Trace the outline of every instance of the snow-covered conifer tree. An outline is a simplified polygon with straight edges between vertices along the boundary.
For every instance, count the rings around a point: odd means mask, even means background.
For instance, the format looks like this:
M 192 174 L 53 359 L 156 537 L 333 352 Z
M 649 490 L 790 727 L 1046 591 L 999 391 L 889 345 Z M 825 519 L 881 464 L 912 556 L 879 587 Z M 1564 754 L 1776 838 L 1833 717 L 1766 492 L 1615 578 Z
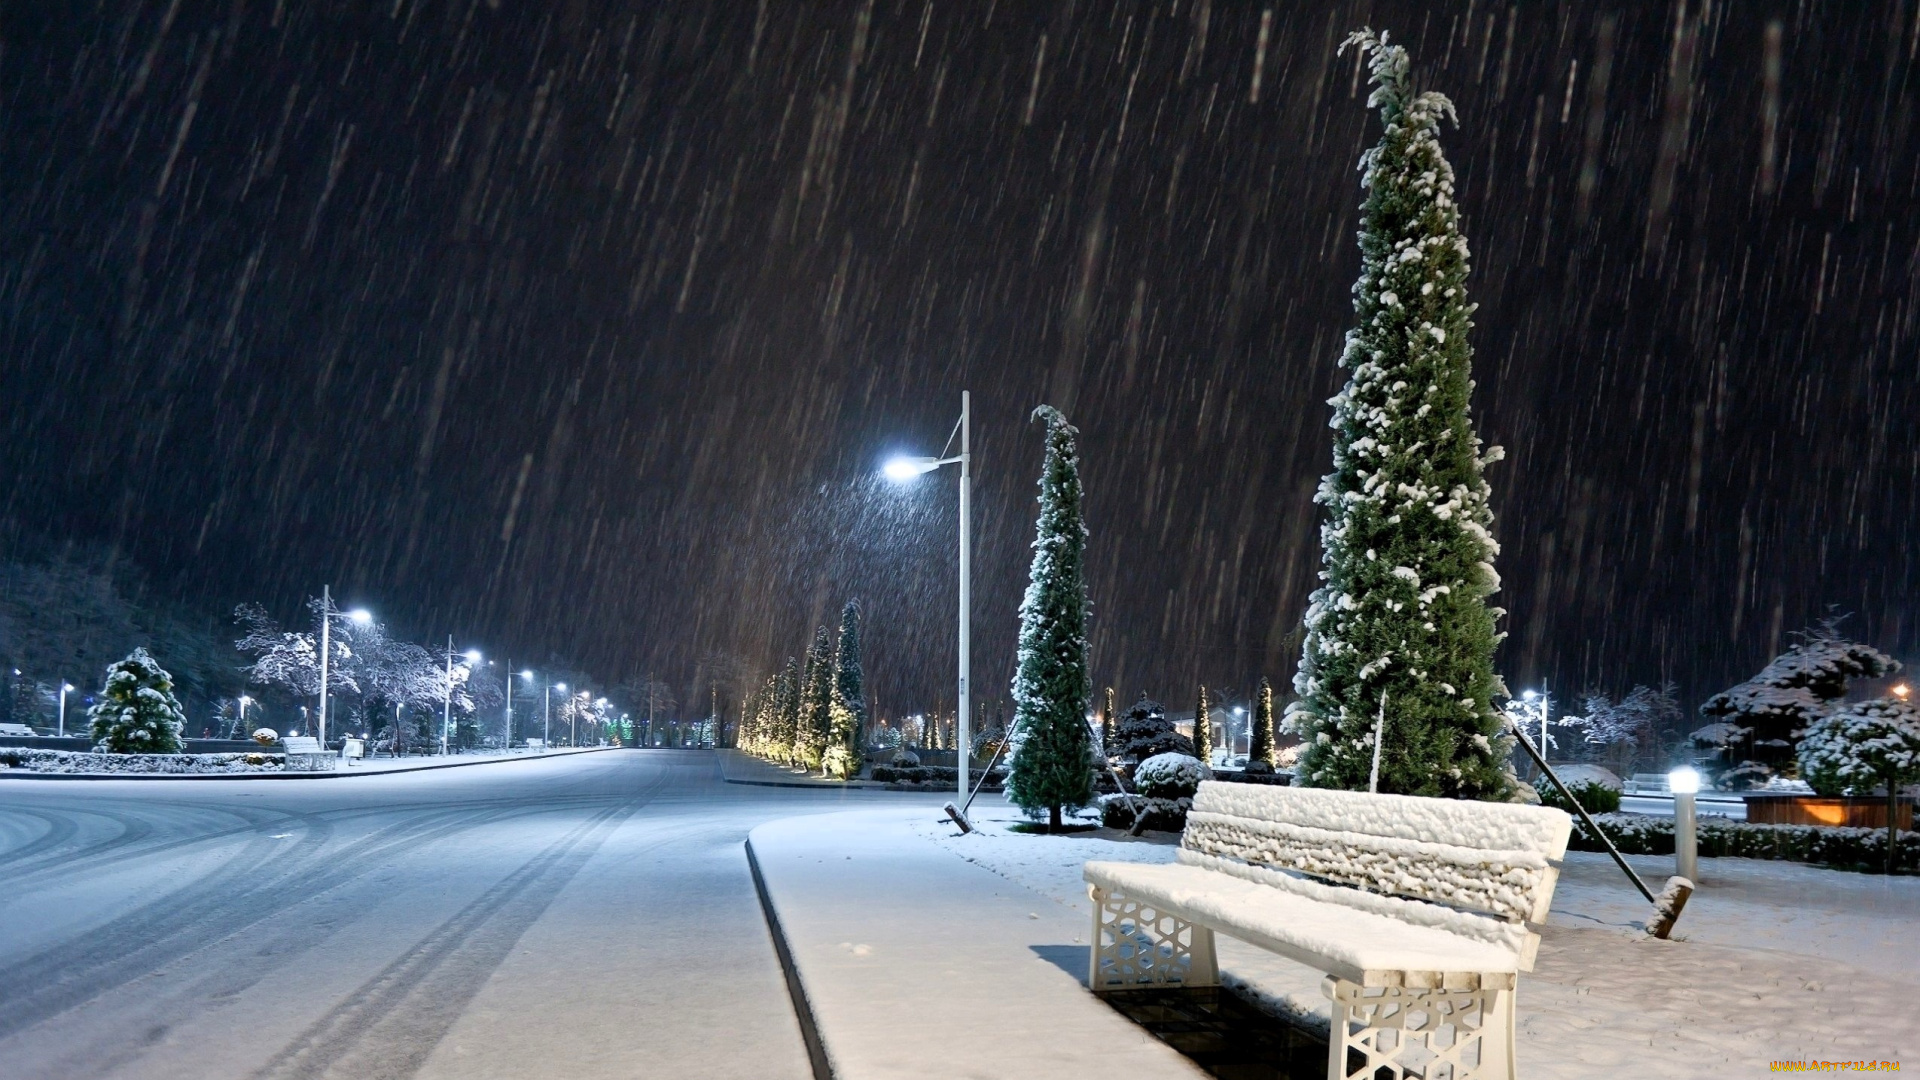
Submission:
M 1116 711 L 1115 690 L 1110 686 L 1104 689 L 1104 703 L 1102 711 L 1102 727 L 1101 752 L 1111 759 L 1115 736 Z
M 1212 746 L 1211 733 L 1210 704 L 1206 687 L 1202 684 L 1199 689 L 1192 740 L 1194 744 L 1194 756 L 1204 764 L 1210 762 Z
M 89 711 L 92 738 L 97 745 L 105 745 L 110 753 L 181 753 L 180 734 L 185 725 L 185 715 L 174 695 L 172 677 L 142 648 L 137 648 L 124 659 L 110 666 L 99 700 Z
M 1117 721 L 1114 739 L 1109 756 L 1120 764 L 1136 764 L 1163 753 L 1175 753 L 1191 756 L 1194 748 L 1191 740 L 1179 734 L 1167 717 L 1163 705 L 1143 695 Z
M 865 739 L 869 717 L 864 691 L 864 675 L 861 658 L 859 631 L 860 612 L 856 602 L 849 601 L 844 605 L 835 656 L 836 664 L 835 678 L 837 696 L 852 718 L 851 727 L 841 734 L 841 741 L 851 750 L 857 752 Z
M 1269 773 L 1273 771 L 1275 754 L 1274 735 L 1273 695 L 1270 682 L 1263 677 L 1256 700 L 1248 758 L 1247 771 Z
M 1846 696 L 1850 679 L 1879 677 L 1899 671 L 1901 663 L 1873 647 L 1844 638 L 1839 632 L 1840 618 L 1831 618 L 1797 634 L 1798 640 L 1753 678 L 1709 698 L 1699 710 L 1716 721 L 1689 734 L 1695 745 L 1710 752 L 1704 763 L 1719 788 L 1737 790 L 1762 784 L 1770 777 L 1792 767 L 1794 747 L 1818 720 L 1832 712 Z
M 1362 159 L 1365 200 L 1360 236 L 1361 272 L 1354 289 L 1357 325 L 1348 333 L 1340 364 L 1351 372 L 1347 385 L 1333 398 L 1334 466 L 1315 496 L 1329 514 L 1322 530 L 1324 584 L 1312 595 L 1290 724 L 1307 741 L 1295 781 L 1305 786 L 1363 789 L 1368 785 L 1375 721 L 1385 697 L 1381 792 L 1502 800 L 1514 789 L 1501 720 L 1493 701 L 1506 692 L 1492 665 L 1499 611 L 1486 602 L 1499 585 L 1484 467 L 1500 457 L 1497 447 L 1483 453 L 1470 416 L 1472 304 L 1467 300 L 1468 248 L 1460 229 L 1452 172 L 1438 141 L 1440 122 L 1453 116 L 1452 102 L 1438 92 L 1414 92 L 1406 50 L 1365 29 L 1345 41 L 1370 56 L 1371 106 L 1381 110 L 1384 136 Z
M 1878 785 L 1887 799 L 1887 872 L 1893 871 L 1897 841 L 1899 793 L 1904 786 L 1920 782 L 1920 709 L 1902 698 L 1890 697 L 1844 705 L 1813 723 L 1797 746 L 1802 776 L 1820 795 L 1870 795 Z
M 1013 683 L 1015 750 L 1010 763 L 1007 797 L 1031 816 L 1047 815 L 1049 831 L 1060 830 L 1063 808 L 1076 809 L 1092 801 L 1095 757 L 1086 717 L 1091 689 L 1086 632 L 1088 616 L 1084 562 L 1087 537 L 1075 439 L 1078 432 L 1057 409 L 1042 405 L 1033 414 L 1048 424 L 1030 583 L 1021 606 L 1016 675 Z
M 797 743 L 799 763 L 810 769 L 818 769 L 830 740 L 831 710 L 834 693 L 834 674 L 830 635 L 826 625 L 816 627 L 814 638 L 806 654 L 805 678 Z
M 779 676 L 775 747 L 775 759 L 791 764 L 799 761 L 801 706 L 803 691 L 803 674 L 795 658 L 790 656 Z

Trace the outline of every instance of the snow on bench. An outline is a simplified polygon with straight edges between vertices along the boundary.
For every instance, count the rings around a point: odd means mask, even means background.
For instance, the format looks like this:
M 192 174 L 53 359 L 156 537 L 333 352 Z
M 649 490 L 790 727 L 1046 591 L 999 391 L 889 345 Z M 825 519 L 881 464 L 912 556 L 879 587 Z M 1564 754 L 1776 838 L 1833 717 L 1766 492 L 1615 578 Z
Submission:
M 281 739 L 286 759 L 285 768 L 290 770 L 311 771 L 327 771 L 336 768 L 339 760 L 335 755 L 324 750 L 316 737 L 289 736 Z
M 1569 815 L 1547 807 L 1210 782 L 1200 784 L 1175 864 L 1088 862 L 1082 870 L 1093 900 L 1093 943 L 1088 984 L 1096 993 L 1158 985 L 1218 985 L 1213 935 L 1217 931 L 1323 971 L 1323 989 L 1333 1003 L 1328 1075 L 1331 1080 L 1373 1076 L 1383 1066 L 1390 1076 L 1513 1077 L 1514 1000 L 1518 973 L 1532 969 L 1539 938 L 1525 924 L 1545 920 L 1571 830 Z

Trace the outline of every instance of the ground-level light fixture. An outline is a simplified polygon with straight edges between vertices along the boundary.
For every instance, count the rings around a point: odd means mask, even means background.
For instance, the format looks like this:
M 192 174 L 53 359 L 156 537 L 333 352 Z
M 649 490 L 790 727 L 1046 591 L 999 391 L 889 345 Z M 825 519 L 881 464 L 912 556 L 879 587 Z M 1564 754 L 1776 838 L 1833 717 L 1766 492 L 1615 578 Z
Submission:
M 1669 790 L 1674 799 L 1676 873 L 1698 886 L 1696 794 L 1700 787 L 1700 775 L 1693 767 L 1682 766 L 1671 771 L 1668 775 Z

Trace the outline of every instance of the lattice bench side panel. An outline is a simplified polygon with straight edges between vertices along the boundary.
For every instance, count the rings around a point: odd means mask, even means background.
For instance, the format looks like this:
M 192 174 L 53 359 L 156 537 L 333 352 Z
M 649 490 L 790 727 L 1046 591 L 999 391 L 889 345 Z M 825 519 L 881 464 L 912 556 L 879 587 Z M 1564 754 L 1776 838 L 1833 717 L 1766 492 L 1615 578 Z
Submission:
M 1096 887 L 1090 888 L 1094 914 L 1090 988 L 1097 990 L 1153 985 L 1209 986 L 1219 984 L 1212 929 L 1159 909 L 1150 902 Z
M 1323 990 L 1332 1002 L 1328 1077 L 1332 1080 L 1375 1080 L 1380 1077 L 1428 1080 L 1513 1080 L 1513 991 L 1424 990 L 1396 987 L 1368 988 L 1330 977 L 1323 982 Z

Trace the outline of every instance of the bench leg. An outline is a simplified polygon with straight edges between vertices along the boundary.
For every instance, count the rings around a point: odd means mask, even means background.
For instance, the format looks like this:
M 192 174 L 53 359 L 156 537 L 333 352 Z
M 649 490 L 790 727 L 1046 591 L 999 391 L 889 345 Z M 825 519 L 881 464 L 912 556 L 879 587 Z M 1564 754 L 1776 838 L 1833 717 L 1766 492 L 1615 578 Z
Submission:
M 1328 1068 L 1328 1080 L 1374 1080 L 1377 1076 L 1429 1078 L 1443 1076 L 1453 1080 L 1515 1080 L 1513 1045 L 1514 992 L 1509 990 L 1453 990 L 1401 988 L 1368 988 L 1330 977 L 1323 982 L 1323 990 L 1332 1002 Z
M 1096 992 L 1151 986 L 1215 986 L 1219 982 L 1213 930 L 1152 908 L 1151 904 L 1094 886 L 1089 887 L 1093 910 L 1088 981 L 1089 988 Z

